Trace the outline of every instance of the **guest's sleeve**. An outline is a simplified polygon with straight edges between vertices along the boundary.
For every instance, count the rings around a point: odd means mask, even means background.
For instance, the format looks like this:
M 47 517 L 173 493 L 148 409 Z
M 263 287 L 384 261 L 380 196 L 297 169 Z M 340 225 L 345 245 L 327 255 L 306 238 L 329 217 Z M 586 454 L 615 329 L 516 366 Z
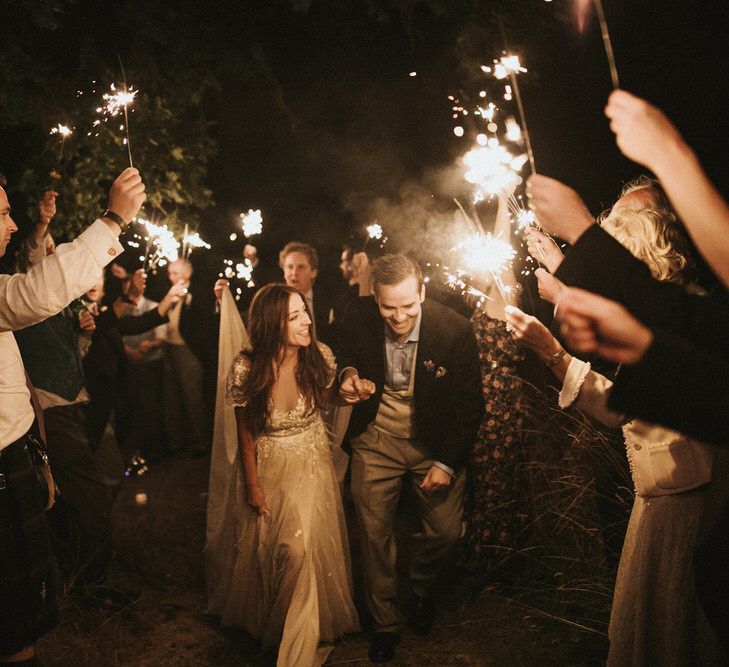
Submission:
M 609 402 L 610 408 L 674 429 L 687 435 L 719 445 L 729 445 L 729 359 L 723 355 L 698 349 L 685 340 L 657 329 L 654 333 L 654 340 L 641 361 L 633 366 L 624 366 L 618 375 Z
M 654 279 L 646 265 L 635 257 L 623 246 L 598 225 L 592 225 L 572 246 L 555 273 L 556 277 L 567 285 L 582 288 L 619 302 L 650 328 L 658 328 L 693 341 L 697 346 L 717 350 L 726 350 L 729 330 L 729 302 L 724 289 L 718 289 L 708 297 L 688 293 L 683 286 Z
M 320 341 L 317 341 L 319 349 L 327 365 L 329 372 L 327 388 L 330 388 L 333 384 L 336 378 L 337 372 L 337 367 L 334 355 L 330 347 L 326 344 Z
M 123 251 L 115 235 L 103 221 L 97 220 L 71 243 L 59 245 L 53 254 L 47 256 L 26 273 L 0 277 L 0 331 L 10 331 L 20 329 L 39 322 L 59 312 L 74 299 L 90 289 L 98 280 L 103 267 Z
M 159 326 L 167 321 L 167 317 L 160 314 L 157 307 L 156 307 L 144 313 L 137 315 L 128 315 L 118 319 L 118 327 L 122 335 L 133 335 L 143 333 Z
M 568 367 L 558 401 L 559 407 L 563 409 L 574 405 L 574 406 L 603 424 L 612 427 L 620 426 L 627 421 L 623 415 L 608 409 L 608 401 L 614 384 L 604 376 L 592 370 L 589 363 L 573 357 Z

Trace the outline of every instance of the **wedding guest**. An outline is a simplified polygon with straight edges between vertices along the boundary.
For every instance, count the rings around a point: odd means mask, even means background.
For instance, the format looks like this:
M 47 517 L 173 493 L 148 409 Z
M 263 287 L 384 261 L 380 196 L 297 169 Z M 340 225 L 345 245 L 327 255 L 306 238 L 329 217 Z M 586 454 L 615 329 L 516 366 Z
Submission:
M 720 649 L 699 602 L 691 567 L 698 527 L 707 506 L 709 484 L 723 484 L 723 480 L 711 474 L 715 451 L 709 446 L 680 434 L 640 420 L 631 420 L 609 409 L 606 405 L 614 383 L 590 368 L 590 364 L 571 357 L 545 327 L 535 319 L 514 308 L 507 308 L 507 317 L 518 341 L 536 352 L 563 384 L 559 399 L 561 408 L 574 404 L 606 425 L 622 425 L 636 494 L 619 566 L 611 614 L 608 665 L 721 664 Z M 631 183 L 602 223 L 603 227 L 646 263 L 654 278 L 686 286 L 691 282 L 691 259 L 686 253 L 687 245 L 674 214 L 657 201 L 656 183 L 645 178 Z
M 172 285 L 180 285 L 188 292 L 169 310 L 165 342 L 164 367 L 164 418 L 169 450 L 180 450 L 188 439 L 193 457 L 203 457 L 209 454 L 210 439 L 206 406 L 203 390 L 206 369 L 203 363 L 210 332 L 206 325 L 207 319 L 200 293 L 193 296 L 191 282 L 193 267 L 188 259 L 177 259 L 168 265 L 168 277 Z
M 59 246 L 56 251 L 26 273 L 10 276 L 0 274 L 0 355 L 5 361 L 5 369 L 0 378 L 0 538 L 2 544 L 0 574 L 0 660 L 11 662 L 32 661 L 35 654 L 35 642 L 56 624 L 58 586 L 55 580 L 49 533 L 29 451 L 35 415 L 21 359 L 12 331 L 38 322 L 55 314 L 92 286 L 102 268 L 123 250 L 116 239 L 139 209 L 145 198 L 143 184 L 136 169 L 125 170 L 114 182 L 110 190 L 108 208 L 96 222 L 72 243 Z M 17 229 L 10 215 L 10 206 L 4 189 L 0 186 L 0 257 L 4 254 L 11 236 Z
M 534 174 L 527 183 L 530 203 L 544 227 L 573 243 L 570 251 L 557 272 L 557 276 L 567 284 L 598 292 L 604 299 L 570 287 L 557 301 L 564 334 L 578 351 L 599 351 L 601 356 L 636 365 L 635 369 L 623 368 L 608 404 L 619 411 L 629 406 L 617 400 L 629 377 L 640 380 L 637 388 L 633 383 L 630 413 L 721 445 L 725 445 L 727 429 L 721 423 L 727 411 L 716 404 L 723 380 L 720 372 L 729 356 L 726 333 L 729 329 L 729 295 L 725 289 L 715 288 L 706 296 L 688 294 L 681 287 L 654 280 L 643 263 L 594 223 L 577 193 L 553 179 Z M 695 580 L 704 609 L 726 650 L 729 650 L 729 632 L 725 623 L 729 586 L 721 565 L 729 556 L 724 537 L 729 520 L 729 499 L 718 484 L 709 487 L 710 497 L 700 531 L 695 561 Z M 660 352 L 685 352 L 668 366 Z M 626 331 L 617 333 L 614 326 L 618 323 L 627 326 Z M 683 391 L 687 385 L 693 389 L 686 396 Z M 647 363 L 638 364 L 644 356 Z
M 127 363 L 126 383 L 127 413 L 134 416 L 125 432 L 125 438 L 120 444 L 126 455 L 139 451 L 145 460 L 152 463 L 157 462 L 165 453 L 163 414 L 163 361 L 166 326 L 163 324 L 140 333 L 123 335 L 122 340 Z M 146 282 L 135 304 L 131 304 L 127 312 L 129 316 L 138 316 L 158 309 L 161 304 L 145 296 Z
M 616 142 L 625 156 L 647 167 L 655 173 L 699 251 L 726 287 L 729 287 L 729 205 L 709 180 L 695 154 L 672 123 L 659 109 L 642 99 L 622 90 L 616 90 L 610 96 L 604 112 L 611 121 L 610 127 L 616 135 Z
M 255 296 L 249 312 L 250 347 L 236 355 L 227 382 L 227 401 L 235 407 L 238 438 L 238 464 L 233 469 L 245 491 L 245 497 L 230 505 L 230 526 L 238 526 L 237 552 L 229 557 L 230 571 L 213 574 L 228 580 L 223 598 L 209 601 L 212 613 L 220 615 L 222 624 L 240 626 L 260 640 L 264 649 L 278 652 L 277 664 L 281 667 L 322 665 L 332 647 L 327 646 L 346 633 L 358 630 L 358 619 L 352 600 L 351 575 L 346 527 L 321 411 L 332 397 L 336 364 L 329 347 L 316 341 L 311 316 L 302 294 L 291 287 L 273 284 L 262 288 Z M 375 388 L 365 386 L 362 398 L 366 398 Z
M 410 564 L 409 583 L 412 597 L 408 623 L 415 632 L 426 636 L 432 628 L 434 609 L 432 586 L 443 562 L 460 536 L 466 475 L 463 468 L 483 410 L 477 352 L 469 321 L 439 304 L 426 300 L 422 272 L 416 262 L 402 255 L 385 255 L 372 262 L 374 297 L 360 299 L 352 312 L 341 350 L 340 396 L 345 400 L 356 402 L 371 377 L 376 387 L 374 399 L 354 406 L 349 428 L 352 450 L 352 492 L 362 537 L 362 553 L 365 570 L 367 603 L 373 619 L 375 632 L 368 654 L 372 662 L 388 662 L 394 657 L 402 622 L 398 601 L 394 518 L 403 484 L 407 483 L 415 495 L 422 532 Z
M 528 412 L 525 403 L 530 388 L 523 380 L 525 357 L 523 350 L 513 341 L 506 327 L 504 308 L 508 303 L 518 303 L 519 289 L 513 270 L 509 268 L 498 276 L 498 283 L 491 274 L 473 276 L 473 284 L 487 296 L 481 301 L 470 299 L 475 305 L 471 319 L 480 361 L 482 394 L 485 406 L 474 443 L 468 449 L 468 482 L 464 513 L 465 532 L 456 563 L 464 572 L 460 583 L 470 594 L 481 589 L 489 581 L 504 581 L 515 562 L 513 558 L 523 542 L 529 517 L 528 494 L 523 493 L 528 484 L 525 451 Z M 509 190 L 499 195 L 493 235 L 509 244 L 511 240 L 511 226 L 508 207 Z
M 303 293 L 310 311 L 313 317 L 312 325 L 317 338 L 331 347 L 337 342 L 333 340 L 334 330 L 332 326 L 335 320 L 334 301 L 328 291 L 316 285 L 319 269 L 319 258 L 316 249 L 308 244 L 292 241 L 287 244 L 279 253 L 279 265 L 283 272 L 284 283 Z
M 651 331 L 665 336 L 682 338 L 701 355 L 729 358 L 729 293 L 722 287 L 713 289 L 706 295 L 691 294 L 679 286 L 654 279 L 645 264 L 595 222 L 575 191 L 556 180 L 536 174 L 529 179 L 530 201 L 543 225 L 571 243 L 571 247 L 554 276 L 570 287 L 578 287 L 621 303 L 633 317 L 627 319 L 621 315 L 620 321 L 627 322 L 637 317 L 642 323 L 640 327 L 631 326 L 629 331 L 642 334 L 635 342 L 641 353 L 632 349 L 636 346 L 621 334 L 616 337 L 626 346 L 627 357 L 634 363 L 646 352 L 653 338 Z M 652 393 L 644 398 L 643 404 L 631 408 L 630 412 L 722 445 L 727 434 L 720 421 L 725 411 L 702 407 L 716 405 L 716 397 L 707 396 L 709 385 L 692 382 L 707 402 L 700 405 L 698 400 L 682 401 L 674 394 L 654 383 L 661 398 L 655 402 L 651 399 Z M 601 356 L 610 359 L 622 356 L 618 345 L 613 355 L 608 345 L 595 338 L 593 332 L 592 345 L 599 348 Z M 570 300 L 560 293 L 558 303 L 578 302 L 594 304 L 594 299 L 575 295 L 579 293 L 570 288 Z M 618 315 L 621 309 L 606 305 L 611 301 L 600 300 L 608 312 Z M 611 337 L 615 336 L 614 327 L 600 317 Z M 688 377 L 699 379 L 700 367 L 694 366 Z M 664 401 L 676 406 L 676 411 L 661 409 Z M 621 372 L 622 379 L 632 374 L 632 370 Z M 611 398 L 611 403 L 620 392 L 616 389 Z M 712 374 L 710 365 L 704 377 Z M 708 418 L 703 419 L 693 416 L 702 414 Z M 584 353 L 587 347 L 578 349 Z
M 95 328 L 88 351 L 83 360 L 86 383 L 90 396 L 88 415 L 89 438 L 92 451 L 97 449 L 113 411 L 119 412 L 121 399 L 124 393 L 128 366 L 122 336 L 137 335 L 152 331 L 167 322 L 167 313 L 186 293 L 187 289 L 183 280 L 172 285 L 160 303 L 137 314 L 130 311 L 139 302 L 146 286 L 146 274 L 139 268 L 131 277 L 124 294 L 109 305 L 98 309 L 98 303 L 103 300 L 103 281 L 101 291 L 97 288 L 90 298 L 92 303 L 97 304 L 95 319 Z M 136 422 L 138 416 L 134 410 L 128 410 L 132 422 Z

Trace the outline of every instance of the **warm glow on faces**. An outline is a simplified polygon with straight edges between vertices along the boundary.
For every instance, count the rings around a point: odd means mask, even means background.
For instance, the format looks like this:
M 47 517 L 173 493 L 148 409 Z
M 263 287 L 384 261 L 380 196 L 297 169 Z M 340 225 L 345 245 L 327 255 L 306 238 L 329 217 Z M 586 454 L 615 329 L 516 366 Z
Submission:
M 179 261 L 174 261 L 168 265 L 168 275 L 171 284 L 176 284 L 181 280 L 189 281 L 191 274 L 191 267 L 186 263 Z
M 406 340 L 414 329 L 425 295 L 425 286 L 423 285 L 419 288 L 417 278 L 412 276 L 395 285 L 376 285 L 376 292 L 375 297 L 380 313 L 390 330 L 401 343 Z
M 10 214 L 10 207 L 8 199 L 4 189 L 0 187 L 0 258 L 4 255 L 12 234 L 18 230 Z
M 311 342 L 311 335 L 310 331 L 311 323 L 311 319 L 306 311 L 305 305 L 302 297 L 298 294 L 291 294 L 289 301 L 289 309 L 285 345 L 290 348 L 307 347 Z
M 285 257 L 283 265 L 284 279 L 287 285 L 305 293 L 312 289 L 315 280 L 317 276 L 318 271 L 312 267 L 306 255 L 299 252 L 291 252 Z

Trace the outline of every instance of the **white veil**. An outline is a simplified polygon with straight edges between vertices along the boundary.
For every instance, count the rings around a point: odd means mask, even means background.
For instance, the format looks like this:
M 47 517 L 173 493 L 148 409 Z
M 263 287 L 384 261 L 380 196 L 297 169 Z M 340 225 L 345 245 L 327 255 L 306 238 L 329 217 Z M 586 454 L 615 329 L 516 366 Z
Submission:
M 248 335 L 230 290 L 226 286 L 221 299 L 217 384 L 214 427 L 209 478 L 205 556 L 206 581 L 209 613 L 221 614 L 236 554 L 235 543 L 237 538 L 238 512 L 245 507 L 246 499 L 242 481 L 242 469 L 237 447 L 237 431 L 234 408 L 225 402 L 225 383 L 235 355 L 248 344 Z

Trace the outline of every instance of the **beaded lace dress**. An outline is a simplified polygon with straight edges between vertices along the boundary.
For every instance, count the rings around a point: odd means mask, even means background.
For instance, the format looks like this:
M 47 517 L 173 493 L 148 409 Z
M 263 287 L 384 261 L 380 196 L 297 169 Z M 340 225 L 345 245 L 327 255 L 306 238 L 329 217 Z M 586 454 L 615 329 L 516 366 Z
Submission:
M 261 516 L 243 501 L 234 512 L 236 539 L 235 554 L 225 596 L 216 604 L 223 624 L 241 627 L 262 641 L 264 648 L 279 648 L 277 664 L 282 667 L 321 665 L 331 648 L 323 645 L 359 628 L 357 615 L 352 600 L 351 570 L 343 509 L 332 463 L 331 448 L 321 415 L 301 396 L 292 411 L 272 410 L 268 430 L 256 439 L 258 477 L 270 512 Z M 240 352 L 235 358 L 227 380 L 226 393 L 228 404 L 243 407 L 248 368 L 246 357 Z M 334 358 L 328 347 L 320 343 L 320 347 L 334 374 Z

